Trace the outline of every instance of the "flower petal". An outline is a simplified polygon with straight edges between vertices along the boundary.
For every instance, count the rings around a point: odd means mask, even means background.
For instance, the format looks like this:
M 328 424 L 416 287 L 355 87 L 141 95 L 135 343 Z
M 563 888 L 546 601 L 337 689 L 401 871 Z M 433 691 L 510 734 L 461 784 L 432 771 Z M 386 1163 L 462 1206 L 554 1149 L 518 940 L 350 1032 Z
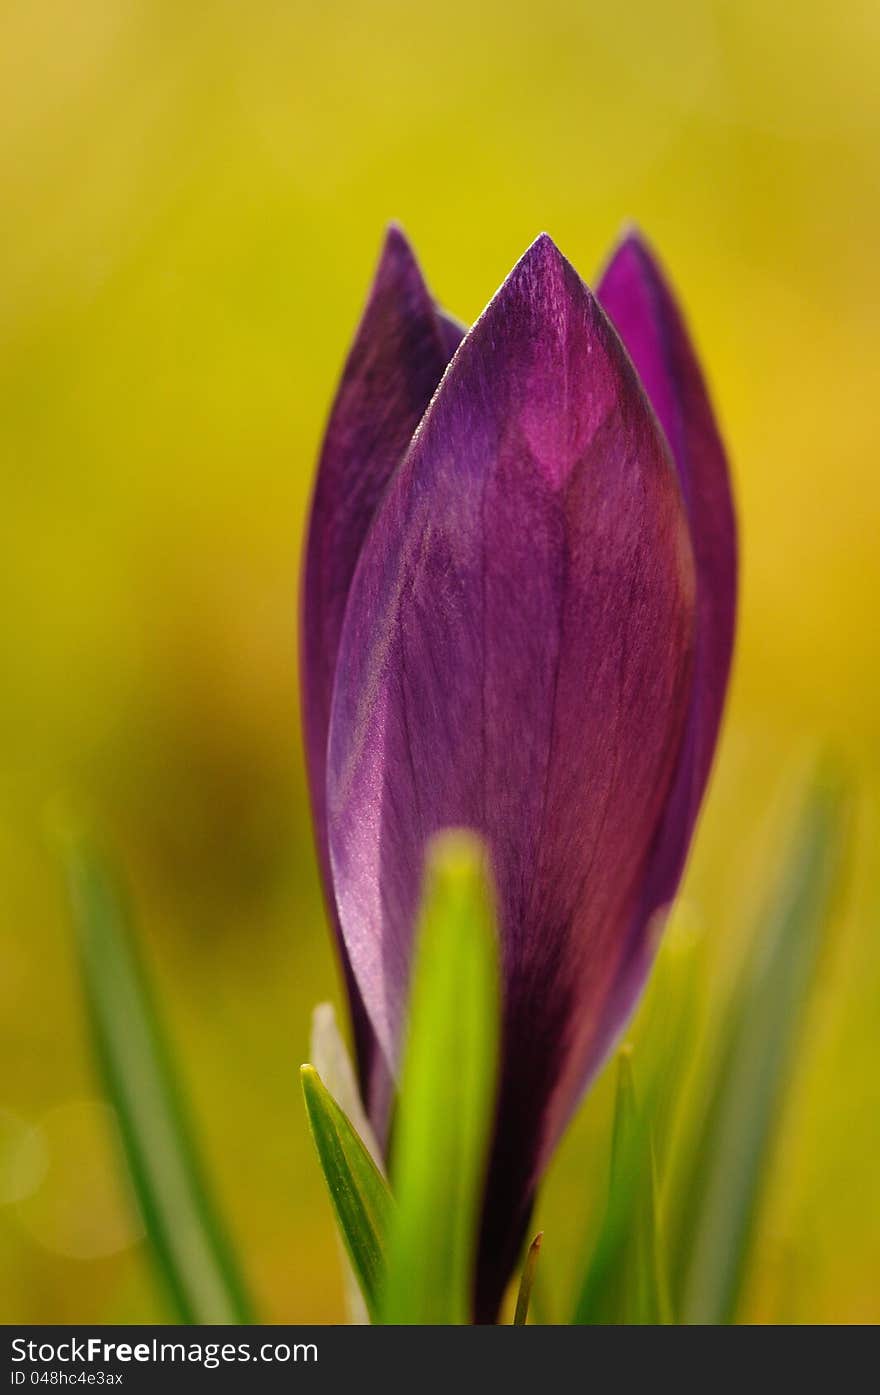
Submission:
M 478 1313 L 496 1308 L 516 1254 L 535 1182 L 581 1081 L 602 1017 L 619 941 L 631 921 L 645 863 L 671 778 L 688 698 L 693 616 L 693 563 L 678 483 L 665 443 L 617 336 L 599 306 L 549 239 L 542 235 L 526 254 L 463 342 L 377 515 L 352 584 L 337 665 L 328 759 L 328 831 L 341 930 L 372 1024 L 390 1061 L 397 1061 L 426 838 L 445 826 L 470 826 L 486 838 L 497 883 L 504 987 L 503 1067 L 497 1126 L 485 1207 Z
M 330 704 L 340 636 L 349 587 L 362 544 L 391 475 L 399 463 L 463 332 L 434 305 L 408 242 L 400 230 L 392 226 L 387 234 L 368 301 L 347 361 L 325 435 L 308 525 L 302 593 L 301 642 L 301 681 L 306 758 L 319 863 L 328 906 L 340 946 L 351 1003 L 362 1088 L 366 1096 L 375 1095 L 371 1080 L 374 1062 L 381 1078 L 373 1034 L 348 964 L 338 924 L 330 879 L 326 829 L 325 776 Z M 374 1117 L 381 1104 L 374 1098 Z
M 727 460 L 697 358 L 675 298 L 653 254 L 639 234 L 632 231 L 619 244 L 599 284 L 597 295 L 627 348 L 669 442 L 679 475 L 690 528 L 697 573 L 697 601 L 693 686 L 689 713 L 677 771 L 618 974 L 618 985 L 609 1002 L 604 1043 L 598 1045 L 603 1055 L 626 1019 L 649 971 L 657 941 L 656 920 L 673 898 L 681 878 L 712 763 L 727 687 L 733 649 L 737 586 L 737 549 L 736 526 Z

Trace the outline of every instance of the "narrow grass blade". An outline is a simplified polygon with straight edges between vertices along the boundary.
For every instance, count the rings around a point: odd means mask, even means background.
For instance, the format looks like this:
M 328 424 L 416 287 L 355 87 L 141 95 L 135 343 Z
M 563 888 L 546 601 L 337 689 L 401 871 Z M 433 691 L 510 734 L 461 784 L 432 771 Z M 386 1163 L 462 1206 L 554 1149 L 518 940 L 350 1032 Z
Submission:
M 577 1324 L 658 1324 L 670 1321 L 668 1291 L 659 1232 L 655 1159 L 648 1111 L 640 1108 L 636 1100 L 630 1049 L 625 1047 L 618 1056 L 618 1078 L 612 1146 L 611 1179 L 606 1214 L 579 1293 L 573 1321 Z
M 427 883 L 412 977 L 409 1030 L 396 1130 L 392 1177 L 398 1209 L 390 1238 L 388 1284 L 383 1310 L 384 1322 L 407 1324 L 456 1324 L 470 1321 L 479 1204 L 484 1180 L 494 1110 L 499 1032 L 499 994 L 496 933 L 482 846 L 470 835 L 451 832 L 436 839 L 429 850 Z
M 384 1173 L 381 1151 L 363 1107 L 352 1062 L 338 1026 L 334 1009 L 331 1003 L 320 1003 L 313 1009 L 310 1042 L 310 1056 L 319 1076 L 333 1098 L 349 1119 L 380 1171 Z M 358 1280 L 352 1268 L 345 1245 L 339 1236 L 345 1288 L 346 1309 L 350 1325 L 364 1325 L 369 1323 L 369 1315 Z
M 95 1040 L 109 1098 L 118 1116 L 129 1169 L 155 1259 L 181 1322 L 206 1324 L 251 1322 L 251 1309 L 220 1220 L 211 1201 L 197 1153 L 172 1054 L 160 1025 L 120 894 L 102 857 L 82 838 L 65 838 L 66 860 L 79 954 Z
M 305 1064 L 301 1069 L 302 1085 L 308 1119 L 342 1238 L 371 1319 L 376 1320 L 380 1292 L 384 1281 L 386 1236 L 392 1211 L 392 1200 L 386 1183 L 365 1145 L 345 1114 L 324 1086 L 314 1067 Z
M 822 778 L 810 790 L 772 903 L 755 939 L 725 1025 L 715 1067 L 708 1082 L 702 1125 L 696 1129 L 687 1167 L 675 1193 L 677 1200 L 675 1278 L 683 1322 L 721 1324 L 735 1319 L 748 1260 L 761 1192 L 803 1023 L 805 1004 L 815 976 L 843 845 L 843 803 L 840 790 Z
M 524 1264 L 516 1304 L 513 1325 L 525 1325 L 527 1321 L 535 1274 L 543 1239 L 543 1232 L 539 1232 L 532 1241 L 529 1247 Z
M 663 932 L 662 942 L 634 1028 L 634 1040 L 639 1069 L 639 1092 L 650 1126 L 652 1144 L 658 1173 L 664 1178 L 694 1060 L 701 1006 L 702 972 L 706 941 L 693 925 L 684 921 L 680 908 L 676 908 Z

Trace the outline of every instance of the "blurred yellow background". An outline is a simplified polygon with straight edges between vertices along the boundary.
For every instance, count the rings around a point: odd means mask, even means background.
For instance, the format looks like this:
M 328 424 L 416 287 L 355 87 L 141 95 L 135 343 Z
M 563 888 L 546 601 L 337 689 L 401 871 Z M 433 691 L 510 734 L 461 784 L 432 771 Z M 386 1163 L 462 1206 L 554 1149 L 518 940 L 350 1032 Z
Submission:
M 298 729 L 295 641 L 299 553 L 307 496 L 323 423 L 388 218 L 407 227 L 438 298 L 472 320 L 532 237 L 545 227 L 589 280 L 629 216 L 654 240 L 684 298 L 733 456 L 743 539 L 742 607 L 735 678 L 721 752 L 679 913 L 702 928 L 721 976 L 775 856 L 780 790 L 804 755 L 830 742 L 859 787 L 851 881 L 815 1002 L 762 1216 L 750 1319 L 880 1320 L 880 954 L 876 799 L 880 777 L 878 326 L 880 322 L 880 7 L 855 0 L 670 0 L 601 5 L 569 0 L 449 0 L 442 6 L 290 0 L 19 0 L 0 13 L 0 275 L 3 661 L 0 787 L 0 1318 L 6 1321 L 153 1321 L 167 1316 L 120 1182 L 111 1126 L 92 1065 L 61 877 L 45 835 L 46 807 L 58 794 L 97 813 L 131 882 L 145 944 L 217 1189 L 263 1315 L 273 1321 L 340 1321 L 344 1309 L 330 1214 L 304 1122 L 297 1080 L 314 1000 L 338 994 L 312 857 Z M 563 1148 L 548 1186 L 543 1266 L 561 1294 L 604 1184 L 608 1088 L 601 1082 Z

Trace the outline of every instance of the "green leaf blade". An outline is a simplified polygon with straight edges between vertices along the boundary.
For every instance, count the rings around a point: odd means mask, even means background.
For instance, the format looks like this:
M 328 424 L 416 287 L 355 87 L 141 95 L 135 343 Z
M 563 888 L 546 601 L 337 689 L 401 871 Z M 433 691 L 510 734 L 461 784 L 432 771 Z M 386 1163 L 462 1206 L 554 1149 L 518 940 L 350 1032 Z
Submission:
M 478 1222 L 495 1103 L 499 1026 L 498 954 L 493 904 L 482 845 L 468 833 L 447 833 L 434 840 L 429 850 L 426 889 L 412 975 L 409 1028 L 391 1174 L 398 1208 L 389 1243 L 388 1284 L 382 1311 L 383 1322 L 394 1324 L 462 1324 L 470 1321 Z
M 573 1322 L 581 1325 L 663 1324 L 671 1321 L 664 1255 L 659 1228 L 655 1156 L 650 1119 L 654 1110 L 641 1107 L 637 1101 L 629 1047 L 619 1052 L 609 1193 L 605 1216 L 578 1295 Z
M 78 951 L 94 1040 L 108 1096 L 118 1118 L 129 1171 L 156 1263 L 179 1319 L 183 1323 L 240 1324 L 252 1322 L 251 1307 L 231 1248 L 209 1193 L 170 1048 L 158 1016 L 121 895 L 102 857 L 85 839 L 65 837 L 66 862 Z
M 371 1319 L 376 1322 L 385 1274 L 386 1238 L 393 1207 L 390 1192 L 369 1151 L 343 1111 L 326 1088 L 313 1066 L 306 1065 L 301 1068 L 301 1081 L 308 1119 L 342 1238 Z
M 517 1298 L 514 1316 L 513 1325 L 526 1325 L 528 1319 L 537 1265 L 543 1242 L 543 1232 L 539 1232 L 531 1242 L 524 1263 Z
M 313 1009 L 309 1051 L 311 1060 L 326 1089 L 345 1114 L 384 1177 L 384 1161 L 380 1146 L 364 1109 L 352 1060 L 337 1023 L 334 1007 L 325 1001 Z M 368 1325 L 370 1320 L 359 1280 L 352 1267 L 344 1239 L 339 1235 L 347 1317 L 350 1325 Z
M 843 849 L 845 813 L 843 792 L 837 783 L 820 776 L 807 794 L 785 866 L 768 914 L 750 950 L 705 1092 L 707 1101 L 677 1188 L 674 1280 L 682 1321 L 699 1324 L 729 1323 L 736 1319 L 756 1223 L 763 1179 L 767 1171 L 786 1088 L 794 1066 L 806 1005 L 818 966 Z

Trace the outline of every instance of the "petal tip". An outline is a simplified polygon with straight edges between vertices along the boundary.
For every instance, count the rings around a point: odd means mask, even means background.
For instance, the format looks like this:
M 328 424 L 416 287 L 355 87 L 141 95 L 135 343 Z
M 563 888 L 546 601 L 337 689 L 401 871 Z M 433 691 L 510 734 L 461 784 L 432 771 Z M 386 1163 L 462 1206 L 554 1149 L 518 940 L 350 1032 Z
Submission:
M 546 231 L 542 231 L 529 246 L 521 257 L 516 269 L 527 270 L 531 272 L 547 272 L 556 270 L 567 265 L 566 259 L 552 238 Z
M 387 225 L 379 259 L 379 270 L 386 269 L 404 273 L 418 264 L 412 244 L 400 224 L 392 219 Z
M 641 263 L 654 267 L 658 263 L 650 241 L 639 224 L 633 220 L 625 220 L 605 264 L 606 270 L 623 258 L 632 257 Z
M 646 247 L 648 244 L 648 240 L 640 224 L 634 218 L 626 218 L 622 224 L 618 239 L 619 245 L 628 244 Z
M 558 316 L 561 306 L 572 297 L 582 297 L 590 303 L 592 296 L 577 272 L 548 233 L 542 232 L 529 246 L 515 265 L 502 289 L 502 293 L 510 290 L 525 295 L 541 315 L 551 314 L 554 318 Z

